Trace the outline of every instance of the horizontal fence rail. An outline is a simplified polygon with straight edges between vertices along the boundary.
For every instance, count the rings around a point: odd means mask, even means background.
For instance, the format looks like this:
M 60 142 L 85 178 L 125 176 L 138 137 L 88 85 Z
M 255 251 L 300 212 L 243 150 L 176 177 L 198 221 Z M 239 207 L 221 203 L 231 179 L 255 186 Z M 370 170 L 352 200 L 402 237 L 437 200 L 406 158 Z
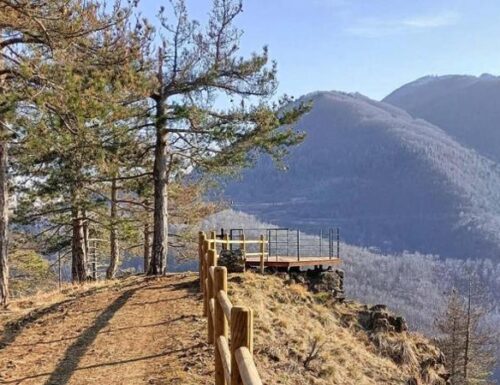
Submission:
M 200 279 L 200 288 L 203 293 L 203 313 L 208 319 L 208 342 L 215 346 L 215 385 L 263 385 L 254 361 L 253 354 L 253 310 L 247 307 L 233 306 L 227 294 L 227 269 L 217 265 L 217 256 L 215 248 L 216 244 L 220 244 L 227 248 L 233 242 L 239 244 L 259 244 L 262 253 L 266 241 L 263 236 L 258 240 L 229 241 L 228 239 L 218 240 L 214 231 L 208 237 L 201 231 L 199 237 Z

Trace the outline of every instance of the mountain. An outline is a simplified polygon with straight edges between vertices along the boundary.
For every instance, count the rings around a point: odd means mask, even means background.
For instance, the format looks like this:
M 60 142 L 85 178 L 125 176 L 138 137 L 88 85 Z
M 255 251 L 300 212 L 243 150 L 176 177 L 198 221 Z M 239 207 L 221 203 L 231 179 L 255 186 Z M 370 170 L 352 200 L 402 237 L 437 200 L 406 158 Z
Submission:
M 498 162 L 500 161 L 500 77 L 485 74 L 479 77 L 458 75 L 436 76 L 428 76 L 407 84 L 388 95 L 383 101 L 404 109 L 414 117 L 424 119 L 440 127 L 461 143 Z
M 285 171 L 278 170 L 267 157 L 261 157 L 254 168 L 244 172 L 240 180 L 228 183 L 224 192 L 235 208 L 256 215 L 261 219 L 282 226 L 297 227 L 310 232 L 333 225 L 340 226 L 343 241 L 362 246 L 374 246 L 386 252 L 418 251 L 423 253 L 462 258 L 493 257 L 500 255 L 500 166 L 493 161 L 462 145 L 443 130 L 425 121 L 413 118 L 403 110 L 385 103 L 373 101 L 361 95 L 335 92 L 318 92 L 306 96 L 301 100 L 313 100 L 313 110 L 301 119 L 298 128 L 308 133 L 305 142 L 292 150 L 286 161 L 287 167 Z

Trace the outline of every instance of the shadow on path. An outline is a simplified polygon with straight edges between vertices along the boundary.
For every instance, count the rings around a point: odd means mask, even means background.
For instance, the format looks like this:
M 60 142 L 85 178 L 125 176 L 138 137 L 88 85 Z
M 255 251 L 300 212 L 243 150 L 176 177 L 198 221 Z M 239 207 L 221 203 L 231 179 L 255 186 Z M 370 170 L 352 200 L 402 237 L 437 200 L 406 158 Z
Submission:
M 118 327 L 103 331 L 98 332 L 98 334 L 108 334 L 115 333 L 126 330 L 131 330 L 147 328 L 154 328 L 154 327 L 167 325 L 189 317 L 194 318 L 200 317 L 198 314 L 194 314 L 190 315 L 185 315 L 172 319 L 161 322 L 154 323 L 148 324 L 142 324 L 123 327 Z M 60 343 L 66 341 L 79 339 L 81 337 L 77 336 L 78 337 L 67 337 L 54 340 L 43 340 L 36 342 L 21 344 L 13 344 L 10 346 L 17 347 L 29 347 L 37 345 L 44 345 Z
M 12 321 L 7 324 L 3 333 L 0 339 L 0 349 L 4 348 L 13 343 L 20 334 L 21 334 L 25 327 L 35 322 L 39 319 L 46 315 L 57 311 L 63 306 L 75 300 L 76 299 L 69 299 L 51 305 L 43 308 L 32 311 L 28 314 L 16 320 Z
M 74 368 L 74 371 L 86 370 L 90 369 L 94 369 L 102 367 L 122 365 L 130 363 L 153 359 L 161 357 L 165 357 L 177 353 L 184 352 L 201 347 L 204 344 L 199 344 L 185 348 L 181 348 L 147 356 L 142 356 L 119 361 L 114 361 Z M 52 373 L 41 373 L 33 375 L 15 379 L 4 382 L 1 384 L 18 384 L 24 381 L 37 378 L 46 376 L 51 375 L 45 384 L 48 385 L 50 381 L 55 381 L 49 384 L 54 385 L 64 384 L 65 383 L 56 382 L 59 380 L 53 378 Z M 65 384 L 69 379 L 67 377 Z
M 98 292 L 99 288 L 94 287 L 87 290 L 72 297 L 45 307 L 31 311 L 26 315 L 16 320 L 8 322 L 0 339 L 0 349 L 2 349 L 13 343 L 26 327 L 40 319 L 46 315 L 60 311 L 66 305 L 92 295 Z M 123 287 L 129 286 L 127 285 Z
M 96 319 L 93 325 L 84 331 L 72 345 L 68 347 L 64 356 L 60 361 L 55 369 L 45 383 L 45 385 L 62 385 L 67 384 L 72 375 L 78 367 L 79 362 L 98 335 L 100 330 L 104 328 L 117 311 L 122 308 L 138 288 L 134 288 L 126 291 L 112 302 Z

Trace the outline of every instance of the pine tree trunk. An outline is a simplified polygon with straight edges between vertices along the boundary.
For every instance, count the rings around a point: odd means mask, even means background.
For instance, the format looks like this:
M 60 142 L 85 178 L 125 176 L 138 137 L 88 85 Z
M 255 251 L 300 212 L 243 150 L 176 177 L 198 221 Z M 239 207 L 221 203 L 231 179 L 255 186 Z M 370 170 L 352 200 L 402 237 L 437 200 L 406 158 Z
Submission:
M 117 230 L 116 226 L 117 212 L 117 190 L 116 179 L 113 178 L 111 188 L 111 199 L 110 216 L 111 220 L 110 241 L 110 264 L 107 270 L 106 275 L 106 279 L 111 279 L 115 276 L 117 269 L 119 261 L 119 252 Z
M 87 276 L 85 249 L 85 241 L 84 220 L 82 215 L 82 211 L 75 206 L 72 211 L 72 282 L 83 282 L 86 280 Z
M 143 233 L 144 239 L 144 272 L 147 273 L 149 269 L 150 260 L 151 254 L 150 233 L 150 227 L 148 222 L 147 221 L 144 225 L 144 235 Z
M 168 250 L 168 201 L 167 160 L 168 147 L 167 142 L 168 136 L 168 132 L 165 127 L 166 122 L 163 101 L 159 100 L 157 103 L 156 114 L 156 136 L 155 156 L 153 173 L 154 185 L 154 218 L 152 255 L 148 271 L 148 275 L 159 275 L 165 272 L 167 254 Z
M 86 211 L 84 209 L 82 214 L 84 219 L 84 236 L 85 256 L 85 266 L 88 266 L 89 262 L 88 258 L 90 254 L 89 249 L 89 237 L 90 239 L 89 230 L 89 223 Z
M 7 246 L 8 240 L 8 191 L 7 170 L 8 166 L 7 141 L 1 141 L 0 144 L 0 305 L 6 306 L 7 304 L 9 294 L 8 283 L 9 274 L 8 257 L 8 250 Z

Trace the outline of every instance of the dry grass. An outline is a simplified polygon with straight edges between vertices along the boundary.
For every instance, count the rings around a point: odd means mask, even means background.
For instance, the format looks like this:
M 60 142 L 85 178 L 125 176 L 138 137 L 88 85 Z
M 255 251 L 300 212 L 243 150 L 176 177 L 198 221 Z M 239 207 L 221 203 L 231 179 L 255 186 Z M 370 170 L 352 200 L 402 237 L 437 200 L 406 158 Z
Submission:
M 83 287 L 68 286 L 61 292 L 46 293 L 14 301 L 9 311 L 2 314 L 0 341 L 0 383 L 29 385 L 38 384 L 102 385 L 113 384 L 213 384 L 213 347 L 206 345 L 206 319 L 201 317 L 201 297 L 197 291 L 197 275 L 183 274 L 150 280 L 134 277 L 108 283 L 90 284 Z M 364 330 L 358 321 L 358 315 L 365 308 L 357 303 L 335 304 L 324 295 L 313 295 L 302 285 L 288 285 L 280 278 L 246 273 L 229 276 L 229 295 L 233 304 L 250 305 L 255 311 L 255 352 L 256 362 L 265 384 L 271 385 L 314 384 L 405 384 L 411 378 L 417 379 L 419 384 L 442 384 L 435 361 L 439 353 L 424 337 L 408 333 L 372 333 Z
M 255 348 L 257 364 L 265 384 L 404 384 L 411 378 L 417 378 L 420 384 L 445 384 L 435 372 L 443 368 L 439 365 L 428 365 L 439 356 L 439 351 L 435 348 L 423 337 L 412 333 L 370 333 L 362 329 L 356 317 L 364 306 L 355 303 L 337 304 L 327 301 L 322 295 L 318 298 L 299 285 L 287 285 L 280 278 L 247 273 L 233 277 L 230 286 L 232 302 L 243 304 L 251 304 L 255 311 L 255 331 L 256 335 Z M 316 358 L 308 363 L 314 340 L 318 340 Z

